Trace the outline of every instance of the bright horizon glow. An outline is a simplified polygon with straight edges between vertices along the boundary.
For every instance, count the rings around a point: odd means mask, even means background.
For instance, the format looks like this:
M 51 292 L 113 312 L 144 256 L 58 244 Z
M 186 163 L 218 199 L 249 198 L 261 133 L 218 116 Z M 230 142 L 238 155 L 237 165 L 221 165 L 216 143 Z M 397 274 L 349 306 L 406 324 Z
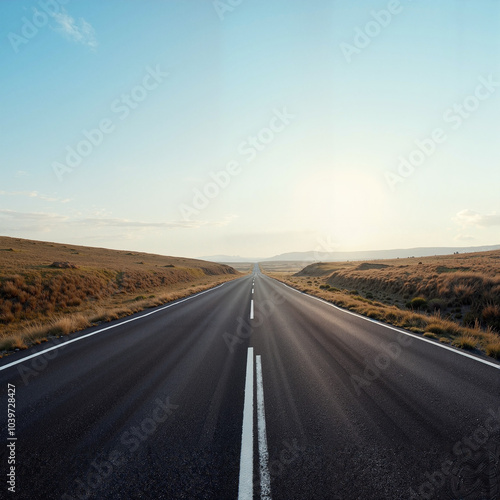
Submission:
M 259 258 L 285 253 L 315 250 L 322 241 L 330 241 L 332 252 L 440 246 L 455 247 L 499 244 L 500 210 L 500 151 L 498 147 L 500 104 L 500 3 L 488 1 L 368 1 L 359 7 L 349 0 L 302 2 L 252 0 L 218 14 L 212 2 L 195 3 L 176 0 L 148 4 L 147 10 L 138 2 L 68 2 L 51 16 L 43 11 L 43 1 L 2 2 L 3 27 L 0 54 L 3 68 L 0 125 L 0 235 L 32 239 L 190 257 L 220 254 Z M 73 167 L 67 163 L 68 149 L 82 151 L 80 162 L 72 152 Z M 201 190 L 211 194 L 207 203 L 198 194 Z M 213 173 L 223 187 L 214 187 Z

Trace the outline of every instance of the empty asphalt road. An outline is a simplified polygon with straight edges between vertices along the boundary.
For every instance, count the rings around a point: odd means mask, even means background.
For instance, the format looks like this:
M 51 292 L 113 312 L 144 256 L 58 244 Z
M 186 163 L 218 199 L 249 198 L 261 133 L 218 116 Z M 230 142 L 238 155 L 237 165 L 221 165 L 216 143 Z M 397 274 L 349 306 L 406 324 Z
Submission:
M 192 297 L 38 346 L 0 360 L 2 434 L 5 444 L 0 455 L 2 477 L 0 498 L 45 499 L 326 499 L 499 499 L 500 491 L 500 365 L 492 360 L 480 359 L 350 313 L 296 291 L 260 273 L 256 267 L 254 273 Z

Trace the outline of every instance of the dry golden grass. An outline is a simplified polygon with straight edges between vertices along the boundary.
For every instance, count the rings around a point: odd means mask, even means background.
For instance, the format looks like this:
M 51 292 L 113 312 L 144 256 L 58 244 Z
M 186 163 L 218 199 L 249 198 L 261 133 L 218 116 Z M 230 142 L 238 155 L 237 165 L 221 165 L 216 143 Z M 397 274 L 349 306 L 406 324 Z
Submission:
M 322 298 L 339 306 L 369 317 L 395 325 L 444 343 L 448 343 L 461 348 L 474 350 L 500 360 L 500 336 L 498 326 L 500 307 L 500 251 L 473 254 L 415 259 L 404 259 L 359 263 L 323 263 L 313 264 L 296 273 L 267 273 L 273 277 L 305 292 Z
M 0 350 L 4 355 L 8 350 L 25 348 L 50 336 L 59 336 L 83 329 L 92 324 L 119 318 L 147 308 L 186 296 L 238 277 L 240 273 L 229 266 L 199 260 L 77 246 L 72 246 L 4 237 L 0 237 Z M 76 267 L 60 268 L 50 267 L 53 262 L 67 262 Z
M 403 308 L 407 307 L 427 313 L 439 312 L 444 316 L 464 326 L 473 327 L 477 322 L 484 328 L 490 327 L 500 333 L 500 251 L 492 251 L 457 255 L 375 261 L 369 262 L 325 263 L 311 264 L 295 275 L 297 277 L 320 278 L 324 280 L 323 284 L 341 289 L 354 290 L 365 297 Z

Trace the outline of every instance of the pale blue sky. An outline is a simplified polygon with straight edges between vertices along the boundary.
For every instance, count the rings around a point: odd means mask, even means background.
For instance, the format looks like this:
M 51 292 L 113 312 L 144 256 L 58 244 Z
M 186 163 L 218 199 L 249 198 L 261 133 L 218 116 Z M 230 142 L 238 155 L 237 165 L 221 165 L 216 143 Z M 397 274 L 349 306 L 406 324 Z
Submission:
M 317 249 L 323 241 L 330 241 L 328 250 L 359 250 L 431 246 L 467 246 L 500 243 L 500 149 L 497 145 L 500 129 L 500 3 L 496 0 L 376 0 L 354 1 L 243 0 L 239 5 L 224 10 L 227 0 L 99 1 L 21 0 L 1 3 L 0 184 L 0 235 L 191 256 L 225 254 L 255 257 Z M 225 170 L 228 164 L 234 165 L 227 185 L 215 188 L 210 174 Z M 429 141 L 437 128 L 445 139 L 419 154 L 415 141 Z M 104 120 L 109 132 L 93 136 L 96 146 L 86 142 L 84 132 L 98 128 Z M 410 171 L 397 171 L 402 158 L 424 159 Z M 77 166 L 67 164 L 68 148 L 86 153 Z M 196 191 L 212 195 L 209 200 L 193 206 Z

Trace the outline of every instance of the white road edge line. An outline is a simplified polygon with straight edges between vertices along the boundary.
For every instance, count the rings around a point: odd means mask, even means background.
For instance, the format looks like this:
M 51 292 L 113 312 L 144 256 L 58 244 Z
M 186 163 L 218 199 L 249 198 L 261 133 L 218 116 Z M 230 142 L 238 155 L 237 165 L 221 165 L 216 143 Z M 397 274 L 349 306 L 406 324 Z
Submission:
M 500 365 L 459 350 L 440 343 L 437 343 L 423 337 L 381 322 L 339 307 L 322 299 L 297 290 L 290 286 L 277 280 L 276 281 L 282 285 L 298 293 L 323 303 L 340 311 L 384 327 L 428 343 L 455 353 L 462 356 L 469 358 L 500 370 Z
M 41 355 L 45 353 L 65 346 L 74 342 L 76 342 L 105 331 L 110 330 L 131 322 L 136 321 L 174 306 L 197 297 L 206 293 L 208 293 L 224 285 L 225 283 L 222 284 L 210 289 L 185 298 L 174 303 L 158 308 L 156 308 L 152 311 L 142 315 L 121 322 L 98 330 L 64 342 L 55 346 L 46 349 L 0 367 L 0 371 L 4 370 L 10 367 Z
M 245 389 L 242 431 L 239 480 L 238 495 L 238 500 L 253 500 L 253 421 L 254 369 L 253 348 L 248 348 Z
M 268 468 L 269 457 L 267 441 L 265 415 L 264 400 L 261 355 L 256 355 L 256 373 L 257 395 L 257 408 L 258 430 L 258 442 L 259 454 L 260 474 L 261 496 L 261 500 L 271 500 L 271 491 L 269 467 Z
M 250 311 L 250 318 L 251 320 L 254 319 L 254 302 L 255 301 L 251 300 Z

